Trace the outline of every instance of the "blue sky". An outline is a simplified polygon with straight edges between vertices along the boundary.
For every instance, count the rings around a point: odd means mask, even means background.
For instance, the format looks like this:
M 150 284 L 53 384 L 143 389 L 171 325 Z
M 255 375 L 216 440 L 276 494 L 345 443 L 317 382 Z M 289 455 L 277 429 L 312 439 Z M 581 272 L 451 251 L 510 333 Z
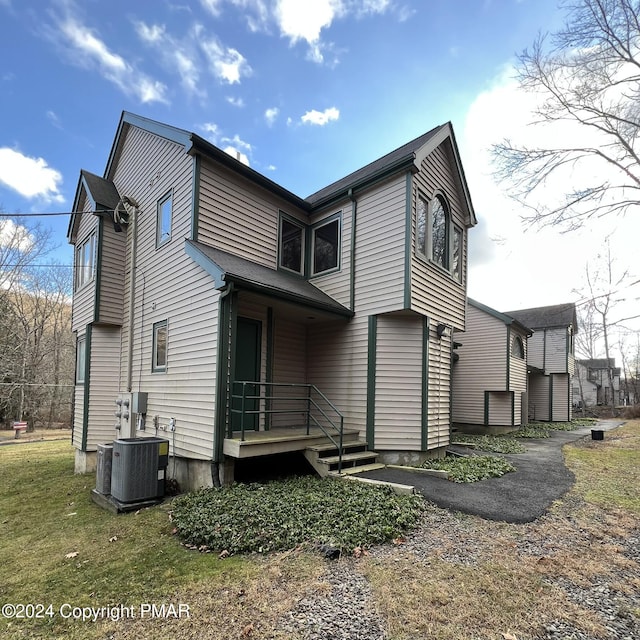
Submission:
M 564 302 L 578 297 L 572 291 L 580 286 L 586 258 L 600 247 L 603 231 L 594 226 L 570 238 L 553 230 L 523 232 L 518 209 L 492 181 L 486 148 L 516 126 L 528 107 L 511 78 L 515 54 L 531 44 L 537 33 L 557 29 L 563 19 L 553 0 L 231 0 L 109 0 L 0 0 L 0 97 L 0 205 L 7 212 L 70 211 L 81 167 L 102 176 L 122 109 L 196 132 L 231 152 L 240 152 L 252 167 L 297 194 L 304 197 L 439 124 L 452 120 L 480 225 L 471 231 L 470 295 L 499 310 Z M 61 247 L 56 255 L 70 262 L 72 250 L 65 246 L 67 218 L 47 218 Z M 566 266 L 560 270 L 546 258 L 557 250 Z M 534 262 L 539 263 L 535 278 L 531 277 Z

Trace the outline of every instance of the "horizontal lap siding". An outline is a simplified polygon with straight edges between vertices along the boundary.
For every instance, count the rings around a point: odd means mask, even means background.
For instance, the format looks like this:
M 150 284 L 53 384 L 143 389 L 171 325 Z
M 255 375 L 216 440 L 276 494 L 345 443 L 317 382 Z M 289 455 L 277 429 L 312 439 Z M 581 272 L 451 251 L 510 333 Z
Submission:
M 487 400 L 489 404 L 488 409 L 488 422 L 490 426 L 512 426 L 512 393 L 504 391 L 503 392 L 489 392 Z
M 313 324 L 308 327 L 308 380 L 319 388 L 344 416 L 345 428 L 358 429 L 362 438 L 366 435 L 367 362 L 368 328 L 368 318 L 364 316 L 357 316 L 350 321 L 341 321 Z
M 406 176 L 399 176 L 359 196 L 357 205 L 355 295 L 356 313 L 363 314 L 378 314 L 403 309 L 404 303 L 405 208 L 406 198 Z
M 529 379 L 529 415 L 530 419 L 538 421 L 546 421 L 550 419 L 549 394 L 549 388 L 550 376 L 531 375 Z
M 138 220 L 138 240 L 135 305 L 132 390 L 149 392 L 147 425 L 157 416 L 160 426 L 167 426 L 170 418 L 176 419 L 175 448 L 177 455 L 211 460 L 213 448 L 218 304 L 219 292 L 214 289 L 212 278 L 191 260 L 184 251 L 184 240 L 191 232 L 192 186 L 193 159 L 185 154 L 182 146 L 132 127 L 129 132 L 113 179 L 120 193 L 134 197 L 140 205 Z M 156 219 L 157 201 L 173 188 L 173 204 L 171 241 L 156 250 Z M 152 373 L 151 368 L 153 323 L 168 320 L 167 372 Z M 121 376 L 123 388 L 126 380 L 128 325 L 128 294 L 124 303 L 123 349 Z M 131 263 L 128 256 L 124 288 L 128 291 Z
M 123 307 L 125 294 L 124 283 L 125 255 L 127 247 L 126 240 L 127 236 L 126 231 L 116 232 L 110 220 L 105 218 L 102 223 L 101 236 L 101 271 L 99 275 L 99 309 L 97 318 L 99 322 L 121 325 L 123 320 Z
M 81 449 L 82 445 L 84 414 L 84 385 L 78 385 L 76 384 L 74 389 L 73 410 L 73 422 L 72 443 L 74 447 Z
M 282 210 L 288 214 L 306 221 L 306 215 L 281 199 L 246 180 L 222 166 L 204 158 L 201 164 L 198 221 L 198 240 L 220 249 L 272 268 L 277 268 L 277 246 L 279 211 Z
M 376 375 L 375 384 L 375 448 L 385 450 L 421 450 L 422 416 L 422 347 L 424 319 L 420 317 L 411 317 L 378 316 L 377 325 Z
M 511 357 L 510 372 L 510 389 L 515 392 L 514 408 L 515 410 L 514 421 L 517 426 L 523 422 L 521 395 L 527 392 L 527 368 L 525 359 Z M 526 344 L 526 338 L 523 338 L 523 343 Z
M 555 328 L 546 330 L 546 348 L 545 369 L 547 373 L 568 373 L 567 359 L 567 342 L 568 334 L 566 328 Z
M 455 341 L 463 344 L 455 351 L 460 357 L 453 367 L 453 421 L 462 424 L 484 424 L 484 394 L 485 390 L 498 391 L 506 389 L 507 329 L 503 322 L 484 311 L 469 304 L 467 308 L 466 332 L 455 334 Z
M 309 280 L 321 290 L 346 307 L 350 307 L 350 287 L 352 223 L 352 213 L 353 207 L 351 202 L 347 200 L 339 206 L 334 207 L 310 218 L 310 224 L 315 224 L 337 213 L 342 211 L 341 226 L 340 268 L 337 272 L 322 276 L 313 277 Z
M 441 338 L 437 338 L 436 327 L 431 325 L 429 333 L 429 361 L 428 384 L 428 449 L 443 447 L 449 443 L 450 421 L 451 365 L 451 337 L 448 332 Z
M 110 442 L 124 434 L 120 434 L 115 428 L 115 401 L 118 395 L 119 379 L 119 366 L 118 359 L 113 355 L 118 353 L 120 348 L 120 329 L 116 328 L 100 326 L 94 326 L 91 335 L 90 378 L 89 409 L 88 418 L 87 445 L 86 450 L 95 452 L 97 444 Z
M 527 339 L 527 364 L 540 369 L 544 369 L 545 365 L 545 333 L 544 329 L 538 329 Z
M 411 229 L 412 234 L 411 267 L 411 309 L 428 316 L 433 320 L 444 323 L 459 330 L 464 330 L 465 325 L 467 233 L 463 213 L 464 209 L 460 197 L 461 190 L 457 177 L 457 169 L 453 166 L 451 153 L 448 148 L 449 142 L 445 141 L 424 160 L 420 170 L 413 178 L 413 191 L 411 199 L 412 220 Z M 444 270 L 416 255 L 416 206 L 418 193 L 431 200 L 437 191 L 444 193 L 451 209 L 452 220 L 463 232 L 462 262 L 463 268 L 463 283 L 458 283 Z
M 552 375 L 553 381 L 553 399 L 552 414 L 551 421 L 569 421 L 571 417 L 570 413 L 571 401 L 569 381 L 569 376 L 566 374 L 557 374 Z

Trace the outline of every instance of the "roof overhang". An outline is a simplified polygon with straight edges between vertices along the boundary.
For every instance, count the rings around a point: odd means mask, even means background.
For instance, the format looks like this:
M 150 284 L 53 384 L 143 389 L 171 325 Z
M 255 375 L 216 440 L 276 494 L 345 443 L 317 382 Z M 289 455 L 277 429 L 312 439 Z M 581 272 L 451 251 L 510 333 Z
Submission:
M 215 288 L 221 290 L 231 283 L 242 289 L 306 307 L 327 312 L 345 318 L 353 318 L 354 312 L 341 304 L 303 278 L 267 267 L 196 241 L 185 240 L 185 253 L 213 278 Z

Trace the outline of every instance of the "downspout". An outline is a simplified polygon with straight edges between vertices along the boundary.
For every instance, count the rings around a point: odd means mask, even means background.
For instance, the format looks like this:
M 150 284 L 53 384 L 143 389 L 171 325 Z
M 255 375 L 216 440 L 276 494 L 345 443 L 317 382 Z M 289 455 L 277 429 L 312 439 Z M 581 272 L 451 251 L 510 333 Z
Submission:
M 356 234 L 357 212 L 357 200 L 352 188 L 349 188 L 348 192 L 348 196 L 352 203 L 351 243 L 350 244 L 350 309 L 355 312 L 355 268 L 356 262 L 355 258 L 356 248 Z

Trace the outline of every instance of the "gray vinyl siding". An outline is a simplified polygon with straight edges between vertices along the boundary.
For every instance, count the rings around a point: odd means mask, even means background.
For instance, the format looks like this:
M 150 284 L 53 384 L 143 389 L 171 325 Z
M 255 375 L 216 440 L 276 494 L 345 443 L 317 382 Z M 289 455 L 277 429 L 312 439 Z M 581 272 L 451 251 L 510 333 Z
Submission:
M 405 248 L 406 178 L 402 174 L 358 196 L 355 281 L 356 313 L 369 315 L 385 313 L 404 309 L 404 260 Z
M 545 363 L 545 329 L 538 329 L 528 338 L 527 345 L 527 363 L 531 366 L 533 366 L 539 369 L 544 369 Z
M 116 437 L 124 437 L 129 434 L 120 434 L 115 428 L 115 401 L 118 395 L 119 369 L 118 359 L 113 355 L 118 353 L 120 348 L 120 328 L 94 325 L 91 335 L 90 374 L 89 407 L 86 451 L 95 451 L 97 444 L 112 442 Z
M 464 206 L 460 198 L 460 189 L 449 146 L 449 141 L 445 141 L 423 161 L 420 171 L 413 176 L 413 186 L 411 196 L 411 231 L 412 235 L 411 250 L 411 309 L 461 331 L 465 329 L 467 232 L 464 217 Z M 430 200 L 437 191 L 444 194 L 450 207 L 452 222 L 462 230 L 462 283 L 457 282 L 450 274 L 430 261 L 418 256 L 416 252 L 416 209 L 418 193 Z
M 549 391 L 550 377 L 541 375 L 531 375 L 529 378 L 529 418 L 538 421 L 547 421 L 551 419 L 549 401 Z
M 567 327 L 561 328 L 546 329 L 546 346 L 545 369 L 547 373 L 568 373 L 567 350 Z
M 510 390 L 514 391 L 515 395 L 514 402 L 514 424 L 519 425 L 523 423 L 522 408 L 522 394 L 527 393 L 527 372 L 526 359 L 511 357 L 510 362 Z M 526 354 L 526 337 L 521 336 L 524 344 Z
M 278 223 L 280 210 L 307 223 L 306 213 L 297 210 L 290 204 L 232 172 L 228 169 L 203 157 L 201 164 L 198 221 L 198 240 L 217 248 L 272 268 L 277 268 L 278 234 Z
M 212 278 L 189 258 L 184 251 L 184 239 L 190 236 L 191 226 L 193 162 L 182 146 L 131 126 L 127 134 L 115 173 L 112 178 L 120 193 L 135 198 L 140 206 L 138 218 L 138 240 L 134 318 L 133 327 L 132 390 L 148 392 L 147 430 L 151 430 L 154 417 L 165 428 L 173 417 L 176 422 L 175 438 L 171 437 L 177 455 L 211 460 L 213 450 L 218 302 L 219 292 L 214 289 Z M 171 240 L 156 249 L 156 202 L 171 190 L 173 194 Z M 165 320 L 168 324 L 167 372 L 151 372 L 153 324 Z M 128 295 L 124 296 L 123 317 L 121 389 L 125 393 L 127 358 L 126 347 L 128 339 Z M 126 266 L 125 289 L 128 293 L 131 263 L 129 255 Z
M 488 424 L 491 426 L 512 426 L 512 393 L 505 391 L 487 391 L 488 413 Z
M 125 293 L 124 284 L 124 261 L 127 249 L 126 240 L 127 236 L 126 231 L 116 232 L 112 223 L 109 219 L 104 219 L 101 225 L 100 239 L 101 243 L 101 269 L 98 275 L 99 293 L 99 305 L 96 320 L 102 323 L 121 325 L 123 320 L 123 309 Z
M 449 331 L 440 340 L 436 333 L 436 327 L 431 323 L 429 334 L 429 345 L 428 400 L 428 449 L 443 447 L 449 443 L 450 426 L 451 363 L 451 353 L 452 339 Z
M 470 304 L 467 308 L 467 318 L 466 331 L 455 335 L 455 341 L 463 344 L 457 350 L 460 359 L 453 365 L 453 421 L 457 423 L 483 425 L 485 420 L 484 409 L 484 391 L 502 391 L 507 389 L 507 327 L 501 320 Z
M 569 376 L 566 374 L 553 374 L 552 411 L 551 421 L 569 421 L 571 418 L 571 388 L 569 384 Z
M 422 403 L 422 369 L 423 333 L 424 319 L 419 316 L 406 317 L 391 315 L 378 316 L 377 327 L 377 340 L 375 392 L 375 449 L 387 450 L 419 451 L 421 447 Z
M 84 213 L 81 215 L 75 238 L 74 255 L 74 291 L 72 309 L 72 331 L 77 331 L 93 321 L 95 316 L 96 279 L 95 266 L 96 261 L 94 256 L 94 278 L 89 282 L 84 284 L 80 289 L 76 289 L 77 285 L 77 248 L 89 238 L 92 233 L 98 237 L 98 217 L 92 214 L 90 202 L 85 197 L 83 209 Z
M 350 308 L 350 287 L 352 227 L 353 205 L 349 200 L 345 200 L 340 206 L 334 206 L 330 209 L 310 217 L 310 225 L 315 225 L 323 220 L 341 212 L 341 235 L 340 258 L 340 270 L 324 275 L 314 276 L 310 279 L 314 285 L 346 307 Z

